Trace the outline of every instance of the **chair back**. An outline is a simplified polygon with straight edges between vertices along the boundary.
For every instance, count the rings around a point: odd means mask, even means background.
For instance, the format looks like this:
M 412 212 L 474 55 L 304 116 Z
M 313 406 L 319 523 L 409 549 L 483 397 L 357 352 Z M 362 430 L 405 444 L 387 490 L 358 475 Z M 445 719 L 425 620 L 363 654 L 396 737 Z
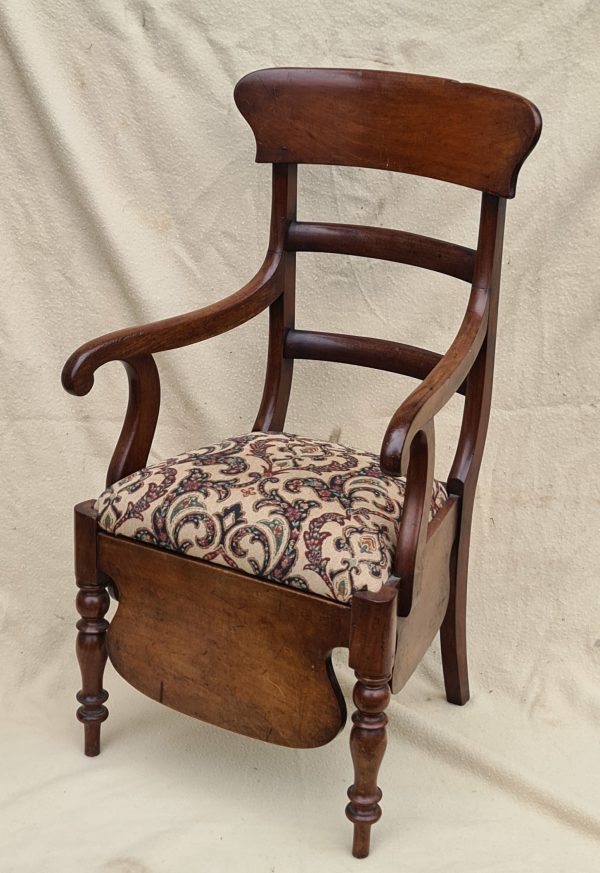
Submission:
M 447 481 L 452 491 L 462 494 L 468 477 L 475 483 L 489 417 L 506 198 L 513 198 L 519 170 L 541 135 L 541 117 L 536 107 L 523 97 L 506 91 L 439 78 L 371 70 L 282 68 L 256 71 L 245 76 L 235 87 L 235 102 L 256 136 L 256 161 L 273 163 L 273 191 L 269 251 L 282 253 L 281 292 L 270 307 L 270 334 L 266 381 L 255 430 L 283 430 L 290 391 L 294 358 L 333 361 L 386 370 L 421 379 L 432 378 L 413 392 L 393 418 L 383 441 L 381 461 L 385 470 L 397 473 L 402 463 L 394 446 L 405 437 L 403 419 L 412 408 L 427 407 L 427 397 L 441 379 L 449 396 L 456 391 L 467 396 L 458 450 Z M 444 273 L 472 285 L 465 319 L 443 363 L 446 370 L 453 355 L 462 355 L 464 366 L 447 379 L 437 367 L 442 364 L 442 354 L 402 343 L 367 337 L 295 329 L 295 254 L 299 251 L 328 252 L 390 260 Z M 482 192 L 478 239 L 475 249 L 395 229 L 342 224 L 296 221 L 297 164 L 322 164 L 372 168 L 422 176 L 476 189 Z

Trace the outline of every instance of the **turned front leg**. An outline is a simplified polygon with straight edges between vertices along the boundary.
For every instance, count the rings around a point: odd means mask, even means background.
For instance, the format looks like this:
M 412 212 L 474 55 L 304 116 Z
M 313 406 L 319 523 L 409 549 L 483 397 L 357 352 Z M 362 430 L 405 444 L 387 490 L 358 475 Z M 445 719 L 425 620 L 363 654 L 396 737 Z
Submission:
M 81 617 L 77 623 L 76 652 L 82 679 L 82 687 L 76 696 L 80 705 L 77 711 L 77 717 L 84 726 L 84 749 L 87 756 L 99 755 L 100 750 L 100 725 L 108 716 L 108 710 L 105 704 L 109 694 L 103 688 L 103 675 L 107 658 L 106 635 L 109 623 L 105 618 L 110 602 L 106 586 L 109 579 L 96 569 L 96 515 L 89 502 L 75 507 L 76 583 L 79 589 L 76 600 L 76 608 Z
M 377 784 L 377 777 L 387 744 L 386 726 L 388 720 L 384 711 L 390 700 L 389 675 L 380 677 L 367 677 L 356 672 L 357 681 L 354 688 L 353 699 L 357 708 L 352 717 L 353 725 L 350 738 L 350 747 L 354 768 L 354 782 L 348 790 L 349 803 L 346 808 L 346 814 L 354 824 L 353 855 L 358 858 L 366 857 L 369 852 L 371 826 L 381 818 L 381 809 L 379 802 L 383 794 Z
M 108 697 L 108 692 L 103 689 L 103 675 L 107 657 L 106 634 L 109 624 L 104 618 L 109 606 L 109 597 L 104 585 L 93 585 L 77 582 L 80 587 L 76 600 L 76 605 L 81 618 L 77 623 L 76 651 L 82 678 L 82 687 L 76 696 L 80 706 L 77 711 L 77 717 L 84 726 L 84 749 L 87 756 L 99 755 L 100 750 L 100 725 L 108 716 L 108 708 L 104 705 Z
M 378 775 L 387 744 L 386 727 L 388 719 L 385 712 L 390 700 L 390 683 L 395 649 L 397 614 L 397 591 L 390 586 L 374 594 L 363 592 L 354 595 L 352 603 L 352 622 L 349 663 L 354 668 L 357 681 L 354 688 L 353 699 L 357 708 L 352 717 L 353 725 L 350 737 L 350 747 L 354 768 L 354 782 L 348 790 L 349 803 L 346 808 L 346 816 L 354 823 L 353 856 L 363 858 L 369 854 L 371 826 L 381 818 L 380 800 L 383 794 L 377 784 Z

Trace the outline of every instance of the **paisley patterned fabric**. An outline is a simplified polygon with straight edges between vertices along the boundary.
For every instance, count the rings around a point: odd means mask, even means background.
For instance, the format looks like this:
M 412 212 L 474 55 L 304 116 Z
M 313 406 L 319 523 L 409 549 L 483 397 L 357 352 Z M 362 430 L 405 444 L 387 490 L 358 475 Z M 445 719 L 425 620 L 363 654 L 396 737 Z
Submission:
M 383 476 L 376 455 L 338 445 L 290 435 L 254 432 L 175 457 L 132 474 L 107 489 L 97 500 L 98 523 L 105 531 L 233 568 L 276 582 L 345 602 L 358 590 L 378 591 L 389 577 L 404 498 L 405 480 Z M 436 480 L 432 496 L 432 516 L 448 497 L 444 486 Z

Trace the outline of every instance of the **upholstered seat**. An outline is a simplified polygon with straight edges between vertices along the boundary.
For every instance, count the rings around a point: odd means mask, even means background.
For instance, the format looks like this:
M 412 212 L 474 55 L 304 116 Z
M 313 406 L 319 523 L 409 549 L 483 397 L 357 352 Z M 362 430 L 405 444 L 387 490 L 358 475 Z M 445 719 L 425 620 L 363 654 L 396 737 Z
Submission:
M 253 432 L 146 467 L 113 484 L 97 499 L 98 524 L 108 532 L 168 549 L 340 601 L 347 601 L 356 590 L 378 591 L 390 575 L 404 499 L 405 479 L 383 476 L 377 455 L 326 442 L 286 434 Z M 434 515 L 448 497 L 443 483 L 435 481 L 430 514 Z

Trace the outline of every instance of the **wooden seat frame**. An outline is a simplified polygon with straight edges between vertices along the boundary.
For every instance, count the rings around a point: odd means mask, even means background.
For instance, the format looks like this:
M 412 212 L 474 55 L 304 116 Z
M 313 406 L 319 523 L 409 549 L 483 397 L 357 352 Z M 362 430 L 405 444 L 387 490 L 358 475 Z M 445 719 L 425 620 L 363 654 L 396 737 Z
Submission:
M 345 724 L 345 704 L 329 659 L 333 647 L 347 647 L 356 678 L 350 743 L 355 775 L 346 812 L 354 827 L 353 855 L 368 855 L 371 827 L 381 815 L 377 774 L 386 748 L 386 709 L 392 692 L 401 690 L 439 630 L 447 700 L 462 706 L 469 698 L 465 627 L 468 558 L 473 501 L 489 418 L 506 199 L 514 196 L 518 171 L 539 137 L 542 122 L 535 106 L 516 94 L 448 80 L 394 73 L 356 70 L 276 69 L 251 73 L 236 85 L 235 101 L 257 138 L 257 161 L 273 163 L 272 207 L 268 252 L 258 273 L 240 290 L 221 301 L 185 315 L 105 335 L 82 346 L 67 361 L 62 376 L 65 389 L 78 396 L 90 392 L 96 369 L 109 361 L 122 360 L 129 379 L 129 400 L 124 424 L 107 471 L 108 485 L 146 465 L 159 410 L 161 386 L 152 354 L 195 343 L 233 329 L 269 307 L 270 321 L 266 382 L 254 430 L 278 432 L 284 427 L 295 359 L 330 361 L 382 369 L 423 380 L 393 415 L 383 439 L 381 465 L 386 474 L 407 476 L 406 498 L 392 573 L 378 593 L 360 591 L 346 605 L 98 530 L 92 500 L 75 507 L 75 567 L 78 592 L 77 654 L 82 676 L 78 715 L 85 728 L 85 754 L 99 754 L 101 724 L 108 716 L 102 673 L 108 656 L 121 676 L 148 696 L 182 712 L 252 737 L 292 747 L 315 747 L 330 741 Z M 445 273 L 471 285 L 467 309 L 455 339 L 444 355 L 396 342 L 295 329 L 294 312 L 296 252 L 330 252 L 395 261 Z M 368 167 L 422 175 L 482 191 L 477 249 L 390 229 L 296 221 L 297 165 L 305 163 Z M 456 392 L 465 396 L 463 420 L 455 458 L 447 479 L 450 500 L 428 524 L 433 474 L 435 416 Z M 108 626 L 109 591 L 119 601 L 115 617 Z

